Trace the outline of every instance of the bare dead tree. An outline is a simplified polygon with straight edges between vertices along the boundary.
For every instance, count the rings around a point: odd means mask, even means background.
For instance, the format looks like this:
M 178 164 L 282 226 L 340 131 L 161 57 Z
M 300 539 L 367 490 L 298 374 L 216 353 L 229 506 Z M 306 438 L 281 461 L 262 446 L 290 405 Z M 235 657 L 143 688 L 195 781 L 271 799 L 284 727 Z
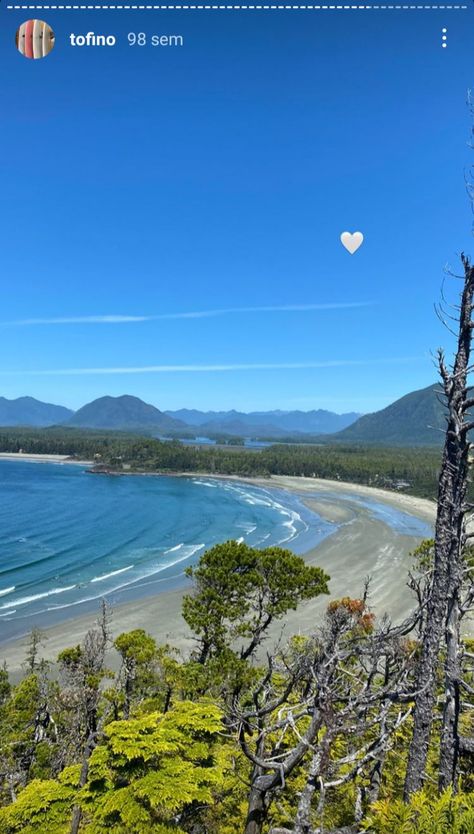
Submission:
M 46 638 L 39 629 L 33 628 L 28 638 L 26 660 L 23 666 L 34 683 L 30 693 L 29 702 L 22 733 L 15 739 L 9 738 L 8 725 L 1 729 L 6 729 L 6 743 L 0 751 L 0 786 L 6 782 L 12 801 L 15 801 L 17 789 L 21 789 L 28 783 L 32 768 L 37 758 L 39 745 L 55 746 L 57 739 L 57 729 L 53 714 L 53 702 L 48 674 L 50 665 L 40 654 Z M 2 669 L 3 691 L 0 695 L 0 704 L 2 701 L 2 693 L 6 700 L 11 691 L 5 663 Z
M 46 639 L 45 633 L 40 629 L 34 626 L 29 634 L 26 649 L 26 653 L 24 666 L 29 674 L 34 674 L 41 658 L 40 657 L 41 650 L 44 646 Z
M 364 600 L 347 599 L 330 605 L 323 629 L 295 655 L 283 656 L 278 660 L 269 658 L 267 671 L 253 691 L 250 704 L 233 701 L 229 723 L 236 728 L 240 747 L 252 765 L 245 834 L 261 834 L 274 798 L 297 768 L 306 768 L 306 783 L 301 793 L 293 830 L 294 834 L 312 834 L 314 803 L 317 794 L 319 815 L 323 815 L 326 790 L 356 780 L 361 774 L 368 775 L 377 761 L 385 755 L 394 732 L 408 717 L 411 711 L 408 702 L 412 688 L 411 658 L 404 648 L 399 632 L 384 621 L 377 631 L 373 630 L 373 620 Z M 343 741 L 347 748 L 342 756 L 333 756 L 336 740 Z
M 411 708 L 399 704 L 398 709 L 393 708 L 393 701 L 405 702 L 407 695 L 400 690 L 400 678 L 396 683 L 391 677 L 391 661 L 378 646 L 370 666 L 359 679 L 363 681 L 362 690 L 345 698 L 347 702 L 343 707 L 339 706 L 310 762 L 306 784 L 300 795 L 293 834 L 315 834 L 312 822 L 314 793 L 319 792 L 317 814 L 322 821 L 327 790 L 354 781 L 363 774 L 370 779 L 371 792 L 369 796 L 363 787 L 357 786 L 354 813 L 354 824 L 360 822 L 368 804 L 377 797 L 380 782 L 373 779 L 374 761 L 376 774 L 381 768 L 395 733 L 411 715 Z M 350 739 L 351 750 L 346 755 L 335 759 L 330 750 L 335 740 L 344 736 Z M 378 689 L 381 682 L 378 677 L 384 678 L 383 690 Z M 372 688 L 377 680 L 376 688 Z
M 469 464 L 468 460 L 469 448 L 468 432 L 474 425 L 468 418 L 468 412 L 474 402 L 469 396 L 468 381 L 473 323 L 472 318 L 474 286 L 474 269 L 466 256 L 462 255 L 464 281 L 459 313 L 458 343 L 453 367 L 448 371 L 442 350 L 438 355 L 439 367 L 447 409 L 447 427 L 439 481 L 432 581 L 428 603 L 418 671 L 413 733 L 409 751 L 404 793 L 406 799 L 423 784 L 437 692 L 437 674 L 443 636 L 446 642 L 445 691 L 439 778 L 440 788 L 455 782 L 458 752 L 457 735 L 457 695 L 460 677 L 459 656 L 459 614 L 463 569 L 463 550 L 466 542 L 464 524 Z
M 472 714 L 474 697 L 472 653 L 466 649 L 466 642 L 461 633 L 462 619 L 474 611 L 474 556 L 472 547 L 464 547 L 461 562 L 456 568 L 459 586 L 454 586 L 452 596 L 448 602 L 448 612 L 446 626 L 446 656 L 444 668 L 444 699 L 441 734 L 439 780 L 439 789 L 443 790 L 450 785 L 457 789 L 459 779 L 462 775 L 461 756 L 473 757 L 474 753 L 474 738 L 463 735 L 461 731 L 461 717 L 465 710 Z M 469 540 L 473 535 L 472 531 L 465 536 Z
M 471 697 L 474 692 L 467 682 L 469 661 L 469 657 L 461 636 L 461 623 L 463 618 L 472 611 L 474 602 L 473 549 L 468 544 L 474 537 L 472 526 L 473 517 L 472 512 L 469 519 L 471 529 L 467 530 L 463 526 L 463 537 L 461 545 L 461 557 L 450 565 L 451 575 L 449 589 L 445 635 L 446 659 L 444 669 L 444 699 L 440 751 L 439 784 L 440 791 L 451 785 L 456 789 L 458 781 L 460 756 L 464 753 L 472 756 L 474 752 L 474 740 L 460 735 L 459 722 L 466 694 Z M 474 424 L 468 415 L 474 404 L 471 385 L 464 392 L 465 399 L 463 410 L 465 438 Z M 467 192 L 474 214 L 474 166 L 471 166 L 465 178 Z M 472 121 L 470 148 L 474 151 L 474 102 L 471 91 L 468 91 L 468 104 Z M 468 259 L 462 257 L 466 283 L 472 283 L 474 268 Z M 472 312 L 464 311 L 461 303 L 459 319 L 461 333 L 464 318 L 471 318 L 470 327 L 473 327 Z M 473 447 L 472 443 L 468 443 L 468 463 L 471 467 L 474 461 L 469 452 Z M 469 512 L 474 509 L 473 503 L 466 503 L 464 509 Z M 467 708 L 472 709 L 471 702 Z
M 100 732 L 98 710 L 100 695 L 100 683 L 105 672 L 105 655 L 110 642 L 109 613 L 106 602 L 102 601 L 101 615 L 96 627 L 88 631 L 76 656 L 77 660 L 72 671 L 79 689 L 81 706 L 84 718 L 84 736 L 85 742 L 82 754 L 82 763 L 78 786 L 79 790 L 86 784 L 89 771 L 89 760 L 99 740 Z M 75 805 L 73 809 L 70 834 L 78 834 L 82 818 L 82 810 L 80 805 Z

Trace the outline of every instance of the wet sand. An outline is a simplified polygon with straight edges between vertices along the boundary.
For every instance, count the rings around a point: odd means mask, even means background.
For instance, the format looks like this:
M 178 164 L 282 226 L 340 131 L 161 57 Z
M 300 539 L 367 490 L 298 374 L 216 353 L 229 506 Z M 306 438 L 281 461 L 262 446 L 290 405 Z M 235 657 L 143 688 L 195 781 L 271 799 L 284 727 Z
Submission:
M 285 619 L 276 624 L 270 637 L 271 642 L 279 639 L 283 632 L 283 639 L 297 633 L 310 633 L 316 626 L 330 599 L 348 595 L 359 596 L 362 592 L 365 579 L 371 577 L 369 602 L 377 614 L 387 613 L 395 621 L 402 619 L 410 610 L 412 602 L 406 583 L 406 577 L 412 563 L 409 555 L 419 542 L 419 538 L 398 533 L 381 521 L 371 517 L 370 513 L 356 498 L 364 497 L 394 507 L 432 524 L 435 518 L 436 504 L 428 500 L 358 485 L 307 478 L 277 477 L 269 479 L 236 479 L 268 488 L 272 486 L 300 494 L 308 506 L 327 520 L 341 525 L 333 534 L 305 554 L 307 563 L 321 566 L 330 576 L 330 594 L 302 603 L 296 612 L 289 612 Z M 117 606 L 113 611 L 111 626 L 113 635 L 136 628 L 144 628 L 161 643 L 168 643 L 188 654 L 194 644 L 192 636 L 181 615 L 181 602 L 185 589 L 170 591 Z M 89 614 L 68 621 L 47 630 L 43 656 L 48 660 L 54 660 L 60 650 L 78 643 L 97 618 Z M 6 661 L 10 671 L 18 673 L 25 656 L 25 638 L 0 646 L 0 662 Z M 117 662 L 112 653 L 110 660 L 112 667 Z M 309 492 L 318 492 L 317 497 L 305 496 Z

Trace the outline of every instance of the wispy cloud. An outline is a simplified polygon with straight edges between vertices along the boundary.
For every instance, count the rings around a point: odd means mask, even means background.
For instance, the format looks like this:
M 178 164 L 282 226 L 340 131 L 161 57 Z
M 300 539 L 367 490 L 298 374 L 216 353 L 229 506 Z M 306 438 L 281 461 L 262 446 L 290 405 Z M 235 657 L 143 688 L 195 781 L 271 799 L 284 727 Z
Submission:
M 264 363 L 195 364 L 165 365 L 154 365 L 123 367 L 62 368 L 42 370 L 0 370 L 0 375 L 58 376 L 117 375 L 175 373 L 203 373 L 249 371 L 296 370 L 326 369 L 342 367 L 350 367 L 388 365 L 410 363 L 426 361 L 426 356 L 414 356 L 412 357 L 397 357 L 361 360 L 345 359 L 337 360 Z
M 285 312 L 304 312 L 347 309 L 355 309 L 374 305 L 373 301 L 354 301 L 352 302 L 334 302 L 315 304 L 296 304 L 222 308 L 209 310 L 162 313 L 150 315 L 133 315 L 117 314 L 39 318 L 31 318 L 0 322 L 0 326 L 4 327 L 50 325 L 89 324 L 119 324 L 149 322 L 163 320 L 196 319 L 243 314 Z
M 87 316 L 48 318 L 35 318 L 7 321 L 0 322 L 0 326 L 7 327 L 38 325 L 56 325 L 79 324 L 111 324 L 141 322 L 153 320 L 153 317 L 145 316 L 109 315 L 95 315 L 93 316 Z

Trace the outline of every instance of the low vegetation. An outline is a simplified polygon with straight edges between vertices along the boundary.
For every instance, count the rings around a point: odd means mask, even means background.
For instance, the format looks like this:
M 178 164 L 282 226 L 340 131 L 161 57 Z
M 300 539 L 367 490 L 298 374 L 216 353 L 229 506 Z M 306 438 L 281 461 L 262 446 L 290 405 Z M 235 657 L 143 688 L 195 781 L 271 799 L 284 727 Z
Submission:
M 54 666 L 42 659 L 42 636 L 34 630 L 27 646 L 23 677 L 11 686 L 5 667 L 0 673 L 0 832 L 6 834 L 251 834 L 315 834 L 319 832 L 368 832 L 386 834 L 470 834 L 474 821 L 473 767 L 469 757 L 461 757 L 461 786 L 436 794 L 439 729 L 431 737 L 425 787 L 404 803 L 401 798 L 416 691 L 416 672 L 425 603 L 432 583 L 433 542 L 426 542 L 415 555 L 410 584 L 414 599 L 413 615 L 398 628 L 375 618 L 364 594 L 333 601 L 312 635 L 295 637 L 274 647 L 269 641 L 269 626 L 282 621 L 287 611 L 328 591 L 328 578 L 320 568 L 307 566 L 303 559 L 279 548 L 256 551 L 239 542 L 227 542 L 208 551 L 190 572 L 194 588 L 184 600 L 183 615 L 196 636 L 195 649 L 187 658 L 167 645 L 159 645 L 142 628 L 111 638 L 110 613 L 104 604 L 99 620 L 80 644 L 61 652 Z M 472 732 L 474 713 L 466 692 L 460 720 L 465 732 Z M 463 656 L 463 681 L 472 687 L 469 644 Z M 116 673 L 108 668 L 113 653 L 120 660 Z

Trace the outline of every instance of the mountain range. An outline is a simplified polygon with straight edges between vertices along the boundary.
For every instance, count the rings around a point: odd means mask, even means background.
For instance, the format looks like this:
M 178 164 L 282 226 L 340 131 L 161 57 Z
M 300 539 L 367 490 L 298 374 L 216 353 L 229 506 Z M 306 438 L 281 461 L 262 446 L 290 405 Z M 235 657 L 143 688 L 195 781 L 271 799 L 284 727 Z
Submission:
M 177 411 L 166 411 L 167 415 L 199 430 L 200 434 L 204 435 L 217 433 L 250 436 L 281 437 L 286 435 L 305 434 L 319 435 L 337 432 L 353 423 L 359 418 L 360 414 L 353 412 L 340 415 L 326 410 L 313 410 L 308 412 L 298 411 L 285 411 L 277 410 L 265 412 L 253 412 L 245 413 L 234 410 L 228 411 L 212 411 L 204 412 L 196 410 L 181 409 Z
M 340 414 L 322 410 L 306 412 L 298 411 L 279 411 L 246 413 L 237 411 L 221 412 L 204 412 L 186 409 L 164 412 L 134 396 L 125 395 L 117 397 L 104 396 L 85 405 L 76 412 L 61 407 L 39 402 L 28 397 L 3 402 L 8 404 L 8 412 L 0 410 L 0 426 L 33 426 L 62 425 L 80 428 L 106 429 L 188 437 L 198 434 L 202 436 L 231 435 L 277 438 L 296 435 L 315 435 L 332 433 L 347 426 L 359 417 L 358 413 Z M 36 410 L 31 406 L 33 402 L 36 406 Z
M 144 434 L 189 438 L 197 435 L 214 437 L 222 435 L 279 439 L 289 438 L 302 441 L 397 445 L 438 445 L 442 440 L 445 423 L 445 409 L 441 402 L 439 385 L 435 384 L 408 394 L 378 412 L 361 416 L 354 412 L 339 414 L 323 410 L 299 411 L 240 412 L 235 410 L 224 412 L 190 410 L 186 409 L 164 412 L 134 396 L 126 395 L 117 397 L 105 396 L 88 403 L 75 412 L 61 406 L 41 402 L 30 397 L 8 400 L 0 396 L 0 426 L 24 426 L 43 427 L 57 425 L 68 427 L 118 430 Z

